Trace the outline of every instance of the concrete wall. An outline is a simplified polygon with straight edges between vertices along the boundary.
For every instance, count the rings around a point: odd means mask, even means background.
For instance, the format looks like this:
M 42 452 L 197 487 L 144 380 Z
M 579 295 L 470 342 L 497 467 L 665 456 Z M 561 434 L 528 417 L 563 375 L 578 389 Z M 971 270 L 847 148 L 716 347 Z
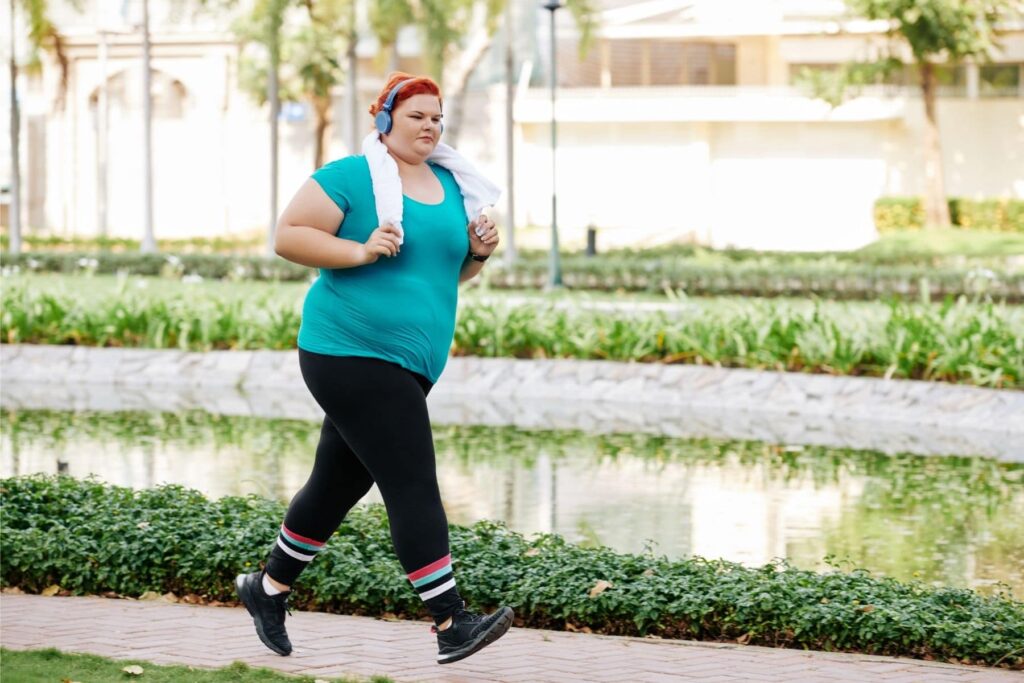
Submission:
M 599 226 L 600 245 L 651 244 L 692 237 L 720 246 L 793 249 L 844 249 L 860 247 L 875 237 L 871 207 L 879 196 L 923 193 L 923 104 L 919 98 L 907 98 L 901 116 L 877 120 L 765 122 L 729 121 L 678 123 L 561 123 L 559 127 L 558 184 L 560 234 L 567 245 L 581 246 L 588 223 Z M 1024 99 L 969 100 L 944 98 L 938 105 L 947 192 L 954 197 L 1024 197 Z M 550 225 L 550 133 L 547 125 L 523 124 L 517 190 L 517 222 L 543 226 Z M 541 247 L 548 242 L 546 229 L 521 231 L 523 243 Z

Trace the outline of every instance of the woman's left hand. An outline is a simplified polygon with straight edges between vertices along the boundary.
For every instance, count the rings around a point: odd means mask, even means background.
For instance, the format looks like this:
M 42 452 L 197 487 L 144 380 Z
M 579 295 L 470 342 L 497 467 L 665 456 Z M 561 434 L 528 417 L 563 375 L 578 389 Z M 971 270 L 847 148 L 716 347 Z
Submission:
M 475 254 L 482 256 L 488 256 L 494 251 L 498 244 L 499 240 L 497 230 L 493 221 L 485 215 L 481 215 L 480 217 L 470 222 L 467 228 L 470 240 L 470 250 Z

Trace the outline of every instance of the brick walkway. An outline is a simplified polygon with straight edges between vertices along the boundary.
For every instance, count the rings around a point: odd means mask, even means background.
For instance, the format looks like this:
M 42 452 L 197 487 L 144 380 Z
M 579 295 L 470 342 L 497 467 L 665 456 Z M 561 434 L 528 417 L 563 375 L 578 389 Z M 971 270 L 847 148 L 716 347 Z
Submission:
M 239 660 L 251 665 L 314 676 L 370 675 L 383 674 L 401 682 L 418 681 L 543 683 L 547 682 L 648 683 L 668 681 L 700 681 L 704 683 L 877 681 L 889 683 L 935 682 L 954 683 L 1022 683 L 1024 675 L 1007 671 L 894 658 L 800 651 L 724 644 L 613 637 L 513 628 L 502 640 L 467 660 L 442 667 L 435 664 L 436 645 L 427 622 L 390 622 L 369 618 L 296 611 L 288 621 L 289 633 L 296 648 L 291 657 L 280 657 L 268 651 L 256 637 L 249 615 L 242 609 L 112 599 L 5 594 L 0 597 L 0 643 L 11 649 L 54 647 L 67 652 L 86 652 L 114 658 L 217 667 Z

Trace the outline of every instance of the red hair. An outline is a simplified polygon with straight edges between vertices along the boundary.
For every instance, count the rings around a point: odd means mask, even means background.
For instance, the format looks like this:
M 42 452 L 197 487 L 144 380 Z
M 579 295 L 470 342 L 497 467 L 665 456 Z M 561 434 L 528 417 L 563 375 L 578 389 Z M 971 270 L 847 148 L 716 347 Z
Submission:
M 428 77 L 417 77 L 401 72 L 393 72 L 389 76 L 386 84 L 379 94 L 377 99 L 369 108 L 370 115 L 374 116 L 382 110 L 388 96 L 393 88 L 400 83 L 407 80 L 412 80 L 400 90 L 393 103 L 392 110 L 396 109 L 399 103 L 416 95 L 425 94 L 436 96 L 443 107 L 440 89 L 437 83 Z

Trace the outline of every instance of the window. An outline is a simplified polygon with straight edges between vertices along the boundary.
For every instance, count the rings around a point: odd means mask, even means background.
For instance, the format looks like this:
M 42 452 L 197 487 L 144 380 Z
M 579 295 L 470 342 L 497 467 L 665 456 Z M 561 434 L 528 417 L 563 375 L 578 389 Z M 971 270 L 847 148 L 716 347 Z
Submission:
M 610 59 L 611 81 L 613 86 L 639 86 L 647 84 L 644 77 L 645 59 L 649 61 L 649 52 L 645 57 L 645 42 L 638 40 L 612 40 L 610 44 Z
M 143 109 L 143 90 L 140 71 L 132 70 L 119 72 L 109 77 L 107 81 L 108 105 L 112 116 L 128 116 Z M 187 90 L 181 82 L 160 71 L 151 70 L 152 115 L 158 119 L 183 119 L 187 95 Z M 89 96 L 89 104 L 92 109 L 98 106 L 99 90 L 98 86 Z
M 1020 92 L 1021 72 L 1022 64 L 992 64 L 979 66 L 979 88 L 981 96 L 1018 96 Z

